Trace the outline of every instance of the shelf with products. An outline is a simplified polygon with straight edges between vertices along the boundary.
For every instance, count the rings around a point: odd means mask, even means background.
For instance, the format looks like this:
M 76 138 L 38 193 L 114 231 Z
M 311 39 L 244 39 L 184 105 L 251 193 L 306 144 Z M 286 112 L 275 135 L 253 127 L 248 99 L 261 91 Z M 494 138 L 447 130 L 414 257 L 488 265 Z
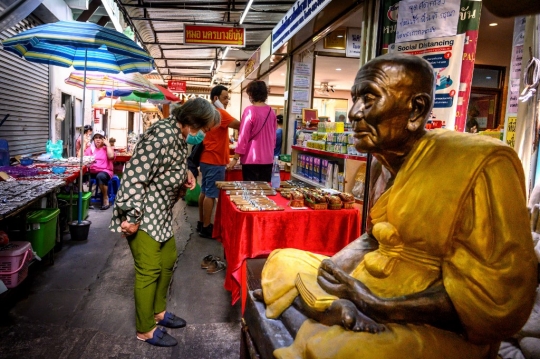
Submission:
M 292 156 L 291 177 L 302 181 L 318 188 L 329 188 L 339 190 L 346 192 L 353 193 L 353 189 L 355 185 L 355 178 L 360 167 L 366 165 L 367 157 L 361 156 L 336 153 L 298 146 L 292 146 Z M 328 170 L 329 162 L 332 167 L 337 166 L 337 173 L 342 175 L 337 177 L 342 180 L 342 186 L 335 186 L 333 179 L 334 173 L 332 176 L 332 184 L 329 183 L 329 179 L 324 172 Z M 307 155 L 309 161 L 315 161 L 315 163 L 306 164 L 304 155 Z M 356 196 L 357 202 L 362 203 L 362 196 Z M 310 170 L 306 170 L 309 166 Z

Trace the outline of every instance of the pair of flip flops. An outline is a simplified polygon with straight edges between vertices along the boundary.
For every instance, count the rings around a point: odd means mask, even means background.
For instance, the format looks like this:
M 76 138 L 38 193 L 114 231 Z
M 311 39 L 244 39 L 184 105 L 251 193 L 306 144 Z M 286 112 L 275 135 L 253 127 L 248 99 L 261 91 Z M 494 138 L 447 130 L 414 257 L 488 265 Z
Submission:
M 208 274 L 213 274 L 221 271 L 225 269 L 226 268 L 226 264 L 222 261 L 220 257 L 212 255 L 208 255 L 203 258 L 203 259 L 201 263 L 201 267 L 202 269 L 206 269 Z

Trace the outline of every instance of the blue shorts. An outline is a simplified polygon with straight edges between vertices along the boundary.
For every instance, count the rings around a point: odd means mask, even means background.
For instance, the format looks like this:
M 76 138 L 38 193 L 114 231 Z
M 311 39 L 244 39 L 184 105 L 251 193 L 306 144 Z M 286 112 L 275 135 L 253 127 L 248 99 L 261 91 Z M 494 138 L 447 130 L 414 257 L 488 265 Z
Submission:
M 200 168 L 202 175 L 202 180 L 201 191 L 206 197 L 213 198 L 219 198 L 219 190 L 216 186 L 216 181 L 224 181 L 225 175 L 226 165 L 213 165 L 200 162 Z

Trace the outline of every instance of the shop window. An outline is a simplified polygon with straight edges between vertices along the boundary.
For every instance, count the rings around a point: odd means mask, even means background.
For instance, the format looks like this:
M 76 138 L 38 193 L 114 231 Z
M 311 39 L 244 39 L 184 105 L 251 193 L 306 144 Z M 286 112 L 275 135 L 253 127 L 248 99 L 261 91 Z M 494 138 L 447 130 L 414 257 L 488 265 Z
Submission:
M 505 67 L 482 65 L 476 65 L 474 69 L 470 99 L 468 109 L 467 121 L 471 121 L 474 118 L 478 124 L 478 130 L 495 129 L 501 124 L 502 104 L 502 98 L 504 86 L 505 72 Z

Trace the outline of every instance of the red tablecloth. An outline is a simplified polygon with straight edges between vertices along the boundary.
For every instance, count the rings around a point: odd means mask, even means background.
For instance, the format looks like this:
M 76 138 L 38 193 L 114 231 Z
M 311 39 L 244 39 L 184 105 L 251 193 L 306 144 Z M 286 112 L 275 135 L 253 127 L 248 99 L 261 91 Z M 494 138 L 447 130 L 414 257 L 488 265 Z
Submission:
M 225 176 L 225 181 L 242 181 L 242 170 L 240 169 L 232 169 L 234 170 L 226 171 Z M 286 172 L 282 170 L 281 172 L 280 170 L 280 176 L 282 181 L 286 181 L 290 179 L 290 172 Z
M 324 210 L 294 210 L 287 206 L 288 201 L 280 195 L 268 197 L 284 208 L 286 211 L 266 212 L 240 212 L 230 200 L 229 196 L 222 190 L 220 194 L 215 217 L 213 236 L 223 244 L 226 258 L 228 264 L 224 286 L 227 290 L 232 292 L 232 301 L 233 305 L 240 298 L 242 281 L 242 266 L 245 259 L 268 256 L 272 250 L 279 248 L 296 248 L 326 255 L 333 255 L 352 241 L 360 236 L 360 215 L 358 209 Z

